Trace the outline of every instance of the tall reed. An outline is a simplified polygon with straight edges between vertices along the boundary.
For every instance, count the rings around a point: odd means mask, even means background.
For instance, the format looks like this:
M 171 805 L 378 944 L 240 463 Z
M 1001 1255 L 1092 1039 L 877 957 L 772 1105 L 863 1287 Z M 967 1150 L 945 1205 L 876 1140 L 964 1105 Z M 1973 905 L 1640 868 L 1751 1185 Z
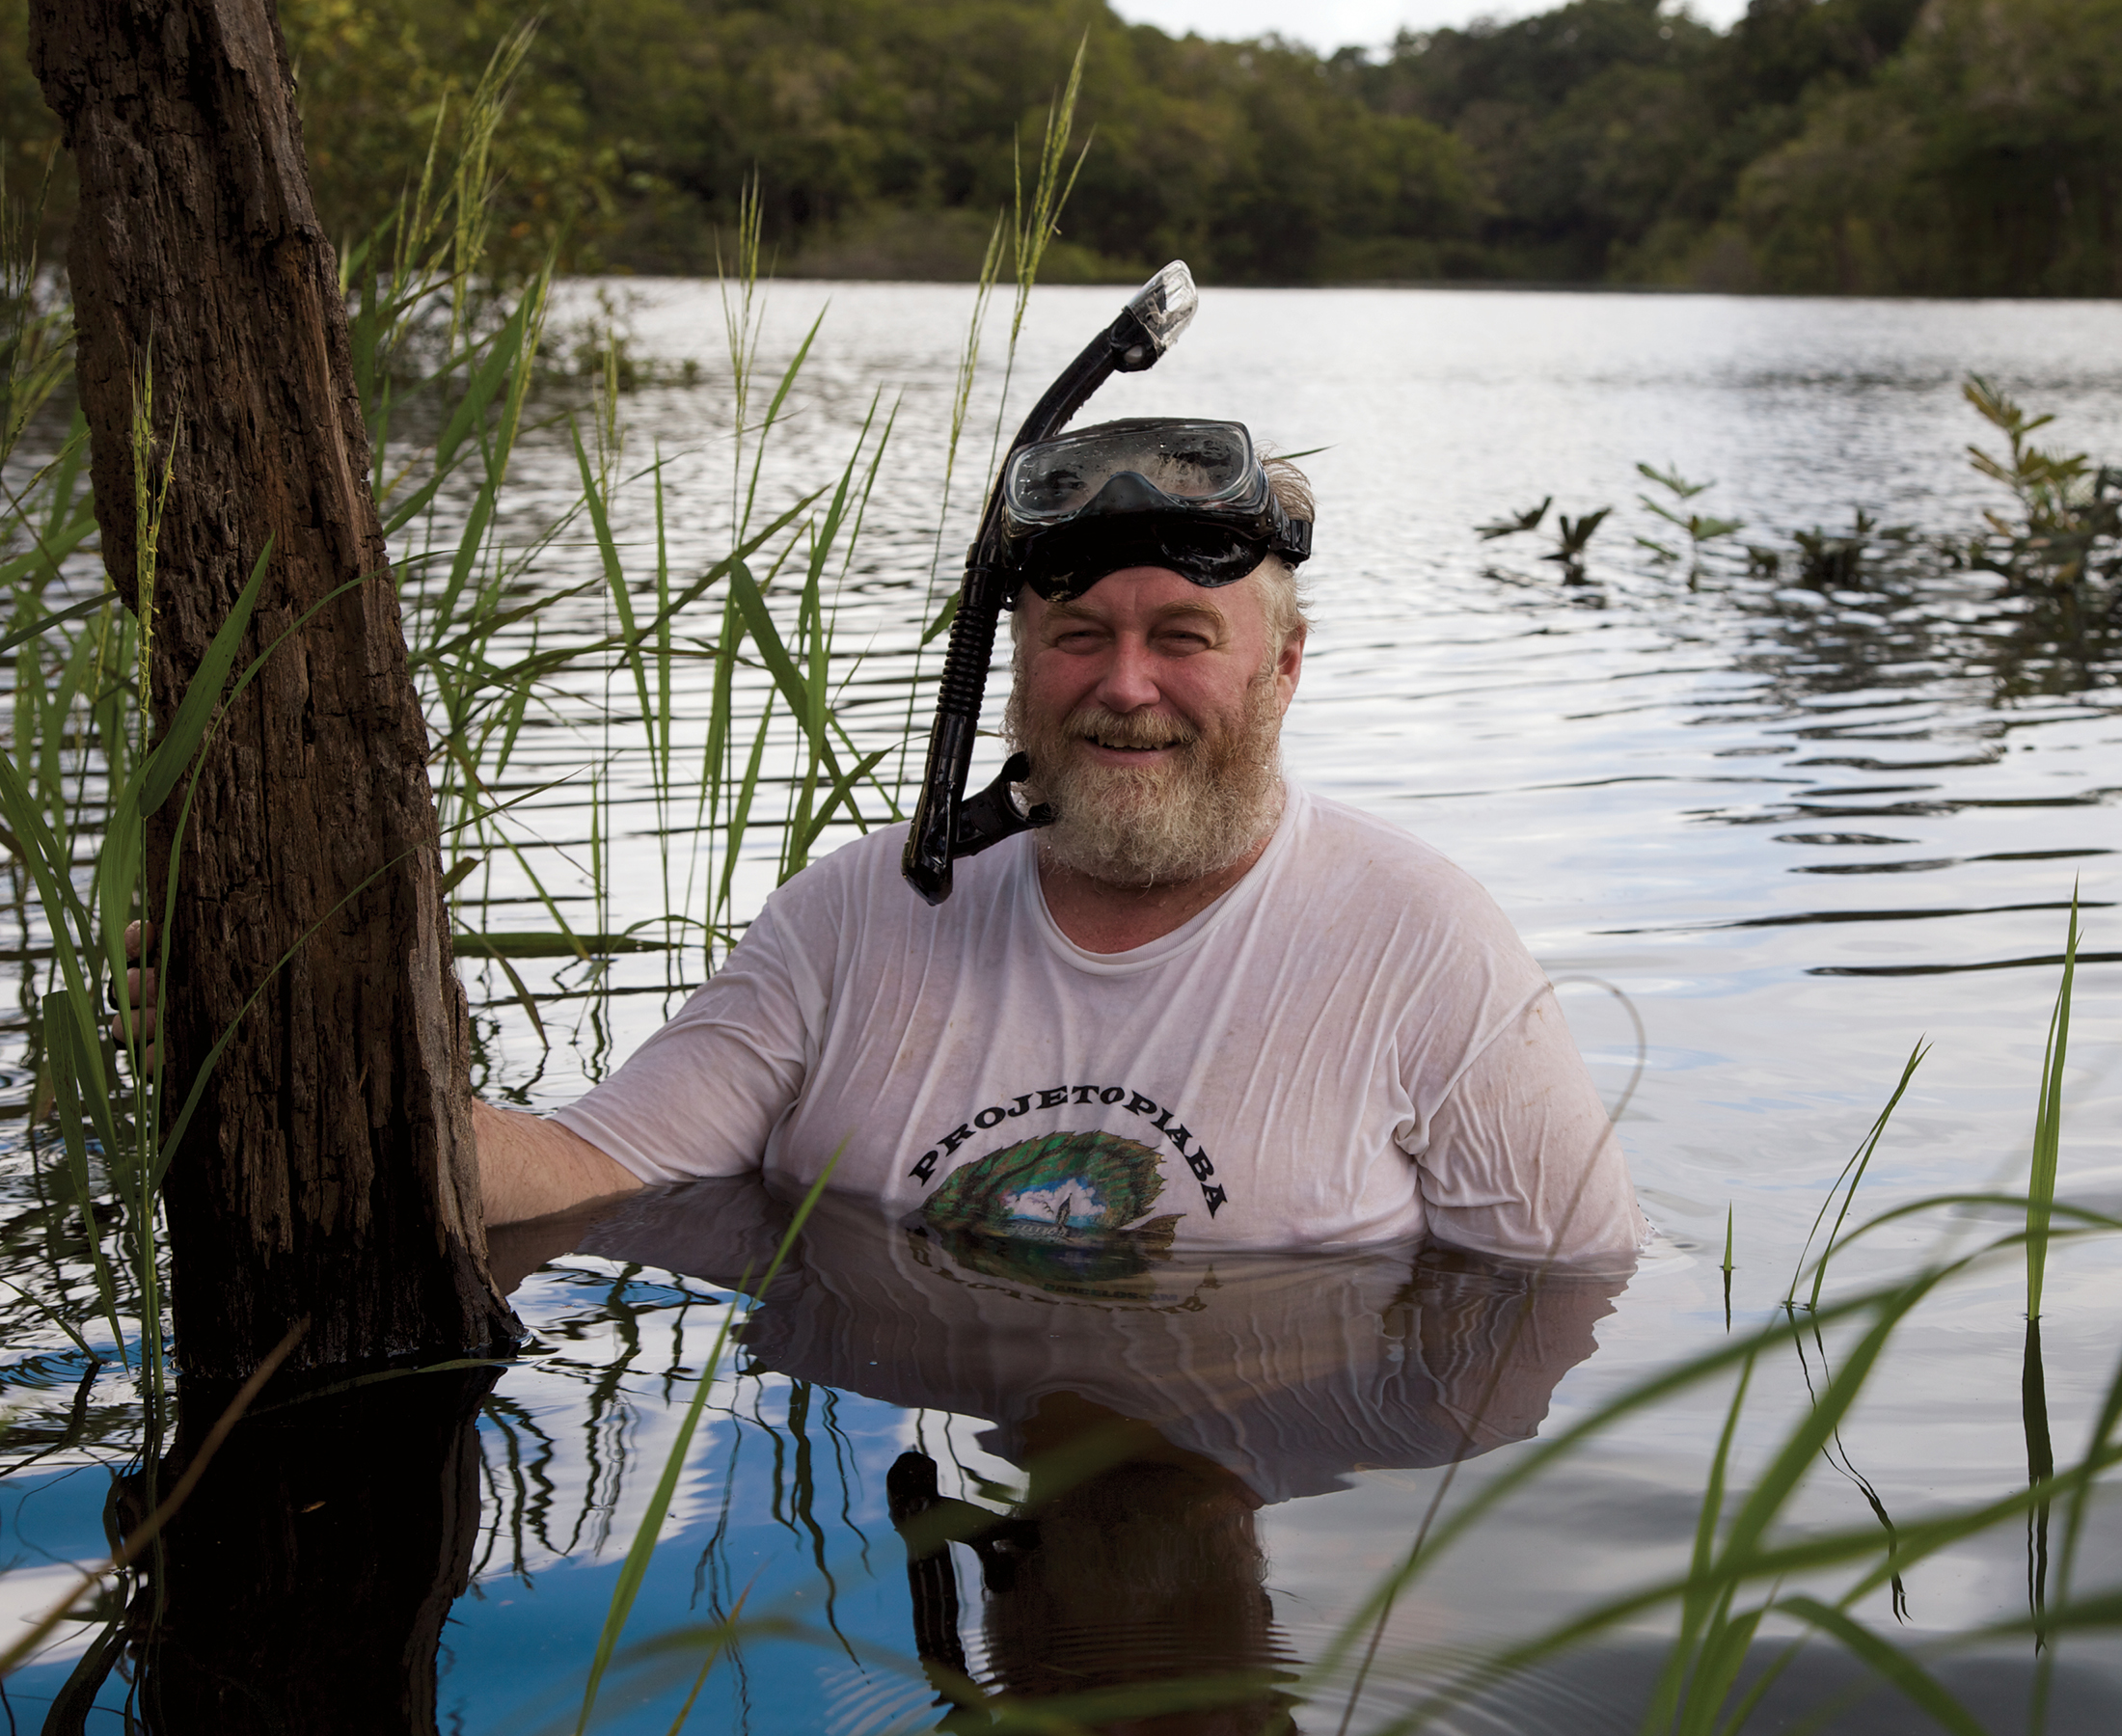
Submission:
M 1087 33 L 1079 42 L 1065 87 L 1049 103 L 1030 195 L 1026 197 L 1019 141 L 1013 138 L 1012 207 L 1006 218 L 998 211 L 976 283 L 973 304 L 957 368 L 936 530 L 923 610 L 925 624 L 918 639 L 897 768 L 897 782 L 906 782 L 909 753 L 918 742 L 916 700 L 926 649 L 951 629 L 959 593 L 956 575 L 944 575 L 944 545 L 958 459 L 979 366 L 989 305 L 999 279 L 1006 241 L 1012 270 L 1013 303 L 997 406 L 991 430 L 988 478 L 993 478 L 1009 427 L 1009 397 L 1023 324 L 1047 249 L 1059 231 L 1059 219 L 1090 146 L 1087 138 L 1071 166 L 1068 159 L 1088 43 Z M 939 605 L 939 587 L 949 586 Z
M 549 273 L 503 298 L 481 276 L 490 176 L 484 152 L 527 38 L 506 41 L 469 104 L 439 120 L 427 171 L 378 231 L 342 251 L 353 355 L 430 744 L 458 951 L 501 975 L 540 1041 L 548 1032 L 530 959 L 601 965 L 616 953 L 699 945 L 699 969 L 712 969 L 749 915 L 734 871 L 741 855 L 763 855 L 782 877 L 801 868 L 829 827 L 895 813 L 894 790 L 876 775 L 888 747 L 859 745 L 840 713 L 837 599 L 889 444 L 889 414 L 874 417 L 838 471 L 791 493 L 769 478 L 768 447 L 796 392 L 816 328 L 770 386 L 764 416 L 731 429 L 739 480 L 726 552 L 685 571 L 664 537 L 664 462 L 628 472 L 615 342 L 587 398 L 542 363 L 555 297 Z M 84 424 L 62 418 L 69 317 L 22 248 L 35 228 L 12 205 L 0 290 L 0 582 L 13 680 L 0 776 L 0 819 L 37 966 L 27 982 L 34 1176 L 50 1196 L 47 1274 L 15 1303 L 82 1361 L 85 1395 L 107 1361 L 131 1369 L 145 1406 L 142 1462 L 155 1462 L 167 1354 L 158 1182 L 206 1079 L 178 1092 L 137 1035 L 114 1046 L 101 1002 L 108 984 L 127 1033 L 161 1009 L 133 1007 L 120 936 L 143 917 L 167 945 L 170 886 L 147 883 L 143 825 L 167 802 L 191 824 L 190 770 L 226 696 L 257 677 L 236 656 L 271 552 L 266 550 L 166 731 L 150 740 L 142 700 L 153 628 L 157 533 L 164 501 L 186 485 L 182 428 L 156 400 L 144 358 L 135 423 L 137 614 L 97 583 Z M 521 788 L 517 766 L 528 735 L 563 719 L 584 686 L 602 682 L 612 725 L 644 741 L 667 909 L 611 918 L 612 800 L 623 750 L 611 745 L 582 773 Z M 556 418 L 578 462 L 580 493 L 531 523 L 512 480 L 521 441 L 539 418 Z M 570 782 L 591 786 L 590 925 L 568 916 L 570 844 L 542 836 L 536 800 Z M 688 747 L 677 673 L 688 663 L 714 670 L 696 804 L 684 801 Z M 757 357 L 756 210 L 739 307 L 744 368 Z M 550 925 L 525 931 L 499 921 L 504 868 Z M 645 571 L 620 527 L 642 490 L 658 533 Z M 778 812 L 755 800 L 770 779 L 789 793 Z M 723 748 L 741 742 L 749 754 L 736 778 Z
M 2026 1226 L 2027 1284 L 2027 1322 L 2021 1384 L 2022 1412 L 2029 1485 L 2037 1488 L 2053 1477 L 2054 1462 L 2041 1335 L 2041 1313 L 2060 1156 L 2063 1085 L 2080 934 L 2078 886 L 2074 884 L 2061 980 L 2045 1044 L 2031 1151 Z M 2043 1653 L 2041 1705 L 2044 1710 L 2051 1660 L 2046 1656 L 2050 1504 L 2044 1499 L 2027 1513 L 2027 1599 L 2037 1645 Z

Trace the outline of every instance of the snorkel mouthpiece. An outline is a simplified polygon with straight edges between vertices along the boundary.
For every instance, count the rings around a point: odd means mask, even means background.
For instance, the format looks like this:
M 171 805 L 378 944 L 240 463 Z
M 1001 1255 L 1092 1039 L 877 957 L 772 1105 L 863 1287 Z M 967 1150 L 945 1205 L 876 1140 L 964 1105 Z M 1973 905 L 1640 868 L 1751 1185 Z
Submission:
M 930 905 L 939 905 L 951 895 L 953 861 L 1052 818 L 1050 811 L 1013 800 L 1006 786 L 1026 774 L 1015 755 L 969 826 L 961 812 L 998 618 L 1015 591 L 1004 552 L 1006 530 L 999 480 L 987 501 L 959 594 L 918 801 L 902 861 L 904 877 Z M 1156 273 L 1048 387 L 1008 448 L 1011 455 L 1060 431 L 1113 371 L 1139 372 L 1155 365 L 1190 322 L 1199 301 L 1187 265 L 1176 259 Z

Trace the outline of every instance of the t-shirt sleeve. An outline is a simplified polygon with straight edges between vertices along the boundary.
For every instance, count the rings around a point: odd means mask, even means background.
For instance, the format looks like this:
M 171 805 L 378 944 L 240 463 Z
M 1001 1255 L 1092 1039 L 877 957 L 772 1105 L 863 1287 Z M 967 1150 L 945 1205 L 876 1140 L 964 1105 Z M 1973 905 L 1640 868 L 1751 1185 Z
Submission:
M 647 1183 L 742 1174 L 759 1169 L 769 1136 L 802 1091 L 816 1048 L 812 1036 L 824 989 L 788 952 L 771 902 L 720 970 L 614 1073 L 555 1118 Z
M 1433 1235 L 1453 1245 L 1520 1259 L 1584 1262 L 1631 1260 L 1647 1236 L 1618 1139 L 1550 989 L 1542 988 L 1509 1025 L 1480 1050 L 1431 1118 L 1428 1147 L 1416 1158 L 1417 1178 Z

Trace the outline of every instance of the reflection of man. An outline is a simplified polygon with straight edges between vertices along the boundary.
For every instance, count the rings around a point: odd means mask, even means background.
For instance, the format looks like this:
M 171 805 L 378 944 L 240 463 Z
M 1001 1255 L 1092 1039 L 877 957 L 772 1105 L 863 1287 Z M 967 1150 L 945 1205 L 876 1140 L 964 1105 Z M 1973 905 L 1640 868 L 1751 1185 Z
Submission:
M 1235 1736 L 1291 1731 L 1288 1697 L 1274 1689 L 1295 1661 L 1277 1634 L 1254 1517 L 1257 1501 L 1232 1475 L 1162 1441 L 1154 1431 L 1095 1408 L 1054 1403 L 1041 1407 L 1022 1512 L 1010 1518 L 938 1492 L 936 1463 L 918 1451 L 904 1452 L 886 1477 L 891 1517 L 907 1545 L 916 1650 L 942 1699 L 962 1709 L 937 1727 L 970 1732 L 993 1727 L 982 1707 L 992 1694 L 1052 1701 L 1047 1713 L 1119 1736 Z M 968 1544 L 979 1560 L 986 1597 L 986 1658 L 968 1661 L 960 1634 L 959 1600 L 948 1542 Z
M 529 1217 L 646 1182 L 764 1170 L 802 1185 L 837 1159 L 834 1183 L 936 1222 L 1079 1248 L 1113 1237 L 1254 1247 L 1364 1242 L 1428 1231 L 1462 1246 L 1525 1257 L 1628 1258 L 1644 1232 L 1619 1150 L 1543 977 L 1492 903 L 1462 872 L 1398 829 L 1284 784 L 1276 746 L 1308 634 L 1293 565 L 1308 551 L 1312 500 L 1293 468 L 1261 461 L 1236 423 L 1118 422 L 1022 449 L 1006 473 L 1020 596 L 1008 727 L 1059 821 L 960 864 L 956 896 L 932 909 L 900 883 L 898 828 L 843 847 L 776 892 L 722 970 L 613 1076 L 551 1122 L 482 1108 L 477 1126 L 490 1221 Z
M 1058 1268 L 1038 1242 L 1001 1242 L 884 1223 L 860 1202 L 821 1202 L 743 1340 L 758 1367 L 899 1406 L 990 1420 L 981 1447 L 1020 1465 L 1036 1458 L 1066 1420 L 1051 1407 L 1128 1418 L 1192 1460 L 1220 1467 L 1244 1485 L 1254 1505 L 1338 1490 L 1353 1469 L 1439 1466 L 1534 1436 L 1562 1374 L 1594 1350 L 1593 1330 L 1624 1278 L 1538 1267 L 1400 1242 L 1339 1253 L 1241 1253 L 1177 1246 L 1096 1267 Z M 737 1178 L 616 1201 L 559 1239 L 586 1253 L 728 1285 L 767 1269 L 785 1228 L 789 1207 L 753 1178 Z M 500 1246 L 538 1233 L 510 1230 Z
M 1024 1499 L 1007 1513 L 939 1487 L 936 1461 L 909 1451 L 886 1478 L 892 1516 L 908 1544 L 916 1642 L 939 1688 L 969 1707 L 989 1692 L 1048 1697 L 1202 1675 L 1227 1678 L 1193 1717 L 1152 1725 L 1082 1719 L 1101 1727 L 1213 1733 L 1283 1728 L 1274 1675 L 1293 1660 L 1273 1620 L 1254 1515 L 1263 1505 L 1336 1490 L 1357 1469 L 1438 1467 L 1535 1434 L 1561 1375 L 1594 1349 L 1592 1329 L 1621 1281 L 1398 1244 L 1336 1254 L 1212 1254 L 1175 1247 L 1069 1262 L 1039 1242 L 884 1224 L 854 1203 L 823 1203 L 741 1338 L 751 1369 L 862 1395 L 907 1410 L 988 1419 L 978 1444 L 1028 1473 Z M 624 1200 L 582 1234 L 583 1251 L 722 1283 L 764 1268 L 784 1234 L 788 1208 L 755 1181 L 742 1178 Z M 985 1656 L 966 1654 L 949 1545 L 975 1552 L 985 1591 Z

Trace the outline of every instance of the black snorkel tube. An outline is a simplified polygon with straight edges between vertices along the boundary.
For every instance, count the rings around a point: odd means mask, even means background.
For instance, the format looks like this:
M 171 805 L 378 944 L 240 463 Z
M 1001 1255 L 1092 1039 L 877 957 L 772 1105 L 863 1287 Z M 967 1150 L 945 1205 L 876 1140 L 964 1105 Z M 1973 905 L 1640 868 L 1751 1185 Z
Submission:
M 964 796 L 999 615 L 1014 600 L 1004 565 L 1002 492 L 999 470 L 967 557 L 944 665 L 917 806 L 901 864 L 904 877 L 930 905 L 939 905 L 951 895 L 954 861 L 1052 819 L 1050 809 L 1022 807 L 1010 787 L 1030 774 L 1026 756 L 1013 754 L 994 782 L 969 801 Z M 1173 260 L 1132 297 L 1115 321 L 1089 343 L 1039 398 L 1003 458 L 1058 433 L 1112 373 L 1147 370 L 1175 342 L 1194 313 L 1198 294 L 1184 262 Z

